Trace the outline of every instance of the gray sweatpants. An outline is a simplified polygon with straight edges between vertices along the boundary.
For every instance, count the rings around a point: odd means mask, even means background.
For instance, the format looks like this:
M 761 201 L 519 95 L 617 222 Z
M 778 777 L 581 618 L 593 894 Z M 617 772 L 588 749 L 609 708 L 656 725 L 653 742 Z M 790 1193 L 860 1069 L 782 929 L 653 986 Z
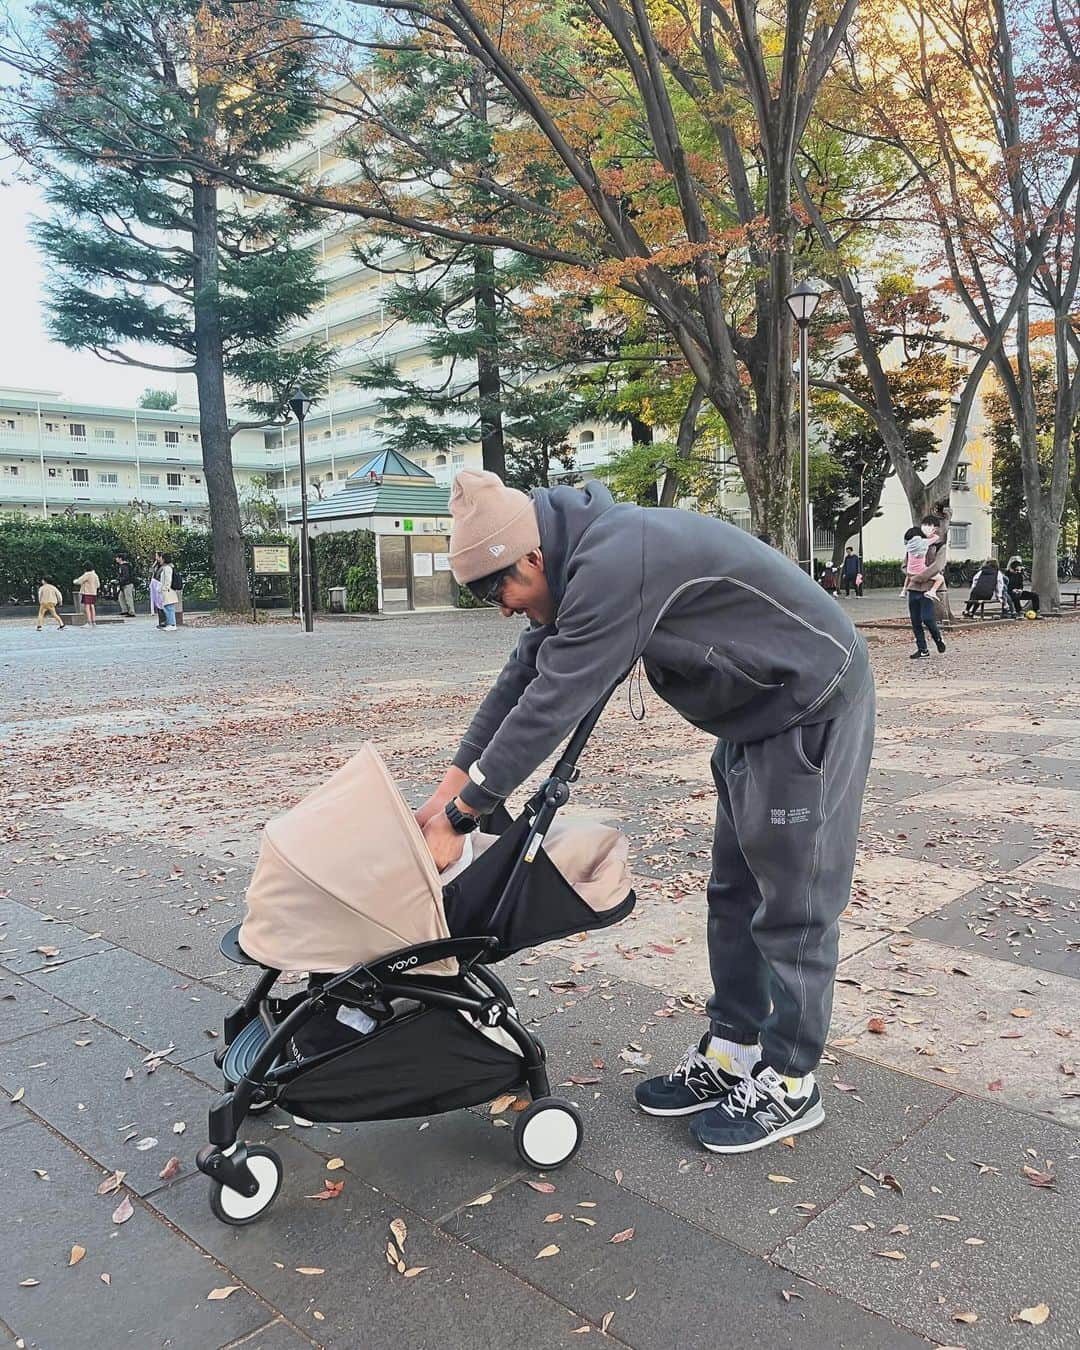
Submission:
M 761 1041 L 764 1061 L 781 1073 L 799 1077 L 819 1064 L 829 1026 L 838 951 L 839 916 L 849 902 L 863 795 L 871 758 L 875 724 L 875 693 L 870 674 L 863 693 L 831 721 L 790 730 L 748 745 L 719 741 L 711 761 L 718 797 L 709 897 L 708 944 L 714 993 L 707 1006 L 713 1034 L 742 1043 Z

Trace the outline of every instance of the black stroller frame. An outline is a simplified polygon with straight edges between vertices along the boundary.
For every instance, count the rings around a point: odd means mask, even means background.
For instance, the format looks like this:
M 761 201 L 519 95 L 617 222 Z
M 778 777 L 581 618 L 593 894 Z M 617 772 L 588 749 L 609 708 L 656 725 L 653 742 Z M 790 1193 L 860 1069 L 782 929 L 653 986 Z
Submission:
M 426 1115 L 477 1104 L 518 1086 L 527 1086 L 532 1102 L 515 1116 L 515 1144 L 524 1162 L 543 1171 L 564 1164 L 578 1149 L 584 1128 L 575 1105 L 551 1095 L 542 1042 L 521 1023 L 508 990 L 489 964 L 534 943 L 512 921 L 512 911 L 527 895 L 535 873 L 546 868 L 571 890 L 539 848 L 557 812 L 568 802 L 580 755 L 615 687 L 611 688 L 581 720 L 551 772 L 514 822 L 501 807 L 488 821 L 501 839 L 443 891 L 451 931 L 457 902 L 466 928 L 481 922 L 485 930 L 409 946 L 337 974 L 310 976 L 307 990 L 284 999 L 270 996 L 281 971 L 265 967 L 245 1001 L 225 1018 L 223 1044 L 215 1056 L 229 1087 L 209 1107 L 208 1144 L 197 1155 L 196 1164 L 211 1180 L 211 1208 L 220 1220 L 235 1225 L 250 1223 L 270 1207 L 280 1188 L 284 1169 L 274 1150 L 238 1139 L 244 1119 L 279 1102 L 299 1115 L 326 1120 L 365 1120 Z M 477 1042 L 465 1051 L 481 1059 L 470 1086 L 445 1083 L 442 1091 L 422 1101 L 393 1098 L 381 1107 L 368 1106 L 335 1085 L 355 1062 L 357 1050 L 371 1042 L 377 1064 L 379 1031 L 441 1013 L 454 1015 L 438 1024 L 451 1036 Z M 317 1018 L 335 1015 L 340 1005 L 362 1011 L 376 1024 L 370 1035 L 308 1055 L 297 1054 L 295 1038 Z M 536 937 L 536 943 L 620 921 L 635 906 L 632 890 L 616 908 L 599 916 L 574 897 L 583 912 L 565 911 L 563 929 Z M 483 917 L 467 913 L 467 878 L 479 863 L 486 879 L 505 877 L 497 903 Z M 221 952 L 234 962 L 257 965 L 238 945 L 239 924 L 222 938 Z M 449 958 L 458 962 L 457 976 L 403 974 Z M 518 1054 L 484 1040 L 476 1026 L 510 1037 Z M 313 1111 L 304 1098 L 304 1085 L 314 1083 L 319 1103 Z M 408 1017 L 395 1017 L 394 999 L 417 1006 Z M 464 1013 L 475 1024 L 472 1030 L 456 1015 Z

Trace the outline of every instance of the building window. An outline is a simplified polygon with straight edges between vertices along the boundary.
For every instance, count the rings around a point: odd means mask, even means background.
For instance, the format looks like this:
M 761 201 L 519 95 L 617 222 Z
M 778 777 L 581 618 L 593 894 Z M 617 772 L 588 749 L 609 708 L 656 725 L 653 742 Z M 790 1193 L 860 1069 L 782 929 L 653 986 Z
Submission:
M 183 518 L 181 514 L 177 513 L 178 514 L 170 514 L 169 519 L 170 523 L 174 526 L 183 526 Z
M 140 474 L 140 485 L 143 487 L 149 487 L 156 488 L 160 486 L 160 476 L 156 474 Z
M 465 457 L 464 453 L 454 453 L 452 456 L 452 467 L 456 469 L 464 468 L 465 462 Z
M 445 454 L 437 454 L 435 457 L 435 463 L 436 467 L 444 467 L 447 463 L 447 458 Z
M 166 483 L 168 488 L 179 488 L 181 485 L 181 474 L 171 472 L 166 474 Z
M 48 478 L 56 478 L 60 476 L 60 470 L 54 467 L 50 467 L 48 470 Z
M 956 465 L 953 473 L 952 486 L 955 489 L 966 489 L 970 486 L 968 476 L 970 465 L 968 462 L 961 462 Z
M 118 474 L 115 472 L 98 472 L 97 477 L 98 483 L 102 485 L 118 485 Z
M 75 423 L 69 424 L 69 434 L 72 439 L 86 440 L 86 428 L 85 424 Z
M 595 440 L 595 435 L 593 431 L 589 430 L 583 430 L 579 435 L 578 444 L 583 447 L 587 445 L 590 446 L 594 444 Z
M 138 443 L 146 445 L 153 445 L 158 443 L 158 437 L 156 431 L 148 431 L 140 430 L 138 433 Z
M 72 471 L 72 479 L 75 484 L 89 485 L 89 473 L 88 469 L 82 468 L 74 468 Z
M 115 430 L 110 428 L 94 428 L 94 439 L 98 441 L 109 442 L 115 442 L 116 436 Z
M 46 421 L 44 424 L 44 429 L 46 433 L 55 433 L 57 429 L 56 424 L 50 421 Z
M 174 430 L 166 430 L 164 433 L 164 440 L 166 445 L 178 445 L 180 442 L 180 435 L 178 431 Z
M 18 465 L 5 466 L 6 473 L 11 476 L 19 476 L 20 472 L 20 469 Z
M 970 522 L 954 522 L 949 528 L 949 544 L 958 549 L 966 549 L 970 547 Z
M 14 418 L 6 418 L 1 420 L 0 421 L 0 426 L 7 430 L 14 431 L 16 426 Z
M 198 433 L 187 433 L 187 438 L 188 442 L 193 443 L 198 443 L 199 439 Z

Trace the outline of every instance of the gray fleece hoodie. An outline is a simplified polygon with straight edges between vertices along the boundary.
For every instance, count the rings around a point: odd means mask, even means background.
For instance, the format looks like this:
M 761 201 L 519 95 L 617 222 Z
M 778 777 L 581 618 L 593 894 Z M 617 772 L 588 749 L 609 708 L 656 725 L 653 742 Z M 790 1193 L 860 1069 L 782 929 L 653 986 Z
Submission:
M 712 518 L 684 511 L 616 505 L 606 487 L 592 482 L 583 490 L 561 487 L 533 491 L 546 576 L 557 606 L 555 623 L 529 627 L 475 715 L 452 762 L 471 776 L 460 797 L 473 809 L 487 811 L 519 786 L 562 742 L 585 712 L 641 658 L 652 689 L 692 724 L 726 741 L 745 742 L 765 739 L 792 726 L 830 720 L 862 692 L 868 677 L 868 650 L 837 602 L 787 559 L 745 531 Z

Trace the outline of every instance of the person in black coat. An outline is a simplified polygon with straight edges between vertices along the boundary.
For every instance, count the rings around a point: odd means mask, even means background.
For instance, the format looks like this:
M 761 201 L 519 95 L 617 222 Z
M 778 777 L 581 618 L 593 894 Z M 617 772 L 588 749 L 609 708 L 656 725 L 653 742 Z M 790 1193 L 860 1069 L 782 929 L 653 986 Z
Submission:
M 846 549 L 841 572 L 845 596 L 849 597 L 853 588 L 857 597 L 861 597 L 863 593 L 862 570 L 862 563 L 860 557 L 849 545 Z

